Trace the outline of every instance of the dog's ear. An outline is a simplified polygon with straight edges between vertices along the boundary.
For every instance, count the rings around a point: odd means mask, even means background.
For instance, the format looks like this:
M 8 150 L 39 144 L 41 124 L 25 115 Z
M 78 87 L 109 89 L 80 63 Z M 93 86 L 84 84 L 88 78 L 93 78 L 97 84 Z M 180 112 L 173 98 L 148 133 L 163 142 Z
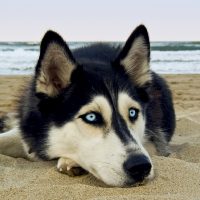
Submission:
M 56 33 L 52 31 L 48 31 L 44 36 L 41 43 L 40 50 L 40 54 L 38 62 L 36 68 L 36 72 L 35 76 L 36 80 L 36 93 L 41 93 L 46 95 L 50 97 L 54 97 L 58 95 L 62 90 L 63 89 L 67 87 L 70 83 L 72 73 L 77 67 L 77 65 L 65 41 Z
M 150 45 L 148 33 L 146 28 L 144 25 L 140 25 L 134 30 L 126 42 L 122 50 L 117 58 L 114 63 L 124 70 L 125 72 L 130 78 L 134 84 L 135 85 L 139 87 L 142 87 L 146 85 L 151 82 L 151 74 L 149 69 L 150 53 Z

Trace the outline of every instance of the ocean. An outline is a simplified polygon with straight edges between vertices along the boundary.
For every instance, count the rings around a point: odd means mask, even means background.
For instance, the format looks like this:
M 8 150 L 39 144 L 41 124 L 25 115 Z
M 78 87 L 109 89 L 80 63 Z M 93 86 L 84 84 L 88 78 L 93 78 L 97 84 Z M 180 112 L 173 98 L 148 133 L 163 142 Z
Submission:
M 200 42 L 151 42 L 151 69 L 159 73 L 164 74 L 200 74 Z M 31 42 L 0 42 L 0 75 L 18 75 L 33 74 L 34 70 L 39 54 L 39 43 Z M 86 46 L 90 44 L 90 42 L 69 42 L 68 44 L 71 49 L 74 49 L 79 47 Z M 123 45 L 123 43 L 117 42 L 110 42 L 111 45 Z

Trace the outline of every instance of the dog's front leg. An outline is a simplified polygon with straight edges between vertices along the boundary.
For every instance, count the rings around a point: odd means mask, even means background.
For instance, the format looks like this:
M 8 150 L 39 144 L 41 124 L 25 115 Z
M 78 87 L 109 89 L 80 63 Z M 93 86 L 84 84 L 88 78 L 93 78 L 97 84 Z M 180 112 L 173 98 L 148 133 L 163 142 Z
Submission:
M 57 168 L 60 173 L 62 173 L 66 174 L 70 176 L 79 176 L 84 174 L 87 173 L 84 169 L 79 166 L 76 162 L 68 158 L 59 158 L 57 165 Z

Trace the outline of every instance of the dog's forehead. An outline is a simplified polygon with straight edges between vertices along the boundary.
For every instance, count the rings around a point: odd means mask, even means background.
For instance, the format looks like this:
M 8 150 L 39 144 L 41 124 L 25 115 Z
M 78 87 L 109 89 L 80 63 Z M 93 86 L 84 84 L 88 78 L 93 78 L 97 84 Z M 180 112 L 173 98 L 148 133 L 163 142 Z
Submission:
M 128 108 L 134 107 L 140 110 L 141 108 L 140 104 L 132 97 L 126 92 L 124 91 L 118 91 L 118 93 L 110 92 L 110 94 L 97 94 L 92 97 L 90 102 L 85 105 L 80 109 L 79 114 L 83 114 L 88 112 L 89 111 L 95 111 L 103 114 L 106 116 L 111 116 L 113 112 L 114 113 L 120 113 L 121 115 L 125 113 L 125 109 L 127 113 L 128 112 Z
M 130 106 L 131 102 L 135 105 L 137 105 L 133 107 L 139 108 L 140 101 L 138 101 L 138 97 L 137 92 L 133 85 L 127 77 L 122 76 L 117 72 L 114 70 L 109 73 L 105 73 L 102 75 L 101 73 L 95 72 L 86 72 L 86 78 L 85 83 L 79 82 L 81 88 L 82 86 L 85 90 L 85 96 L 89 95 L 90 97 L 90 102 L 94 101 L 98 102 L 103 108 L 103 102 L 107 101 L 109 103 L 105 104 L 111 106 L 111 110 L 116 109 L 119 105 L 118 101 L 120 101 L 120 104 L 124 102 L 129 104 Z M 101 95 L 101 98 L 96 98 L 97 96 L 100 97 Z M 132 102 L 134 101 L 135 103 Z
M 141 110 L 141 106 L 138 101 L 137 101 L 131 97 L 128 93 L 124 92 L 120 92 L 118 96 L 118 107 L 120 111 L 126 109 L 128 108 L 126 107 L 130 108 L 132 107 L 137 109 L 140 110 Z
M 131 104 L 137 105 L 134 107 L 138 108 L 139 107 L 139 103 L 137 100 L 137 94 L 135 90 L 134 91 L 134 86 L 131 84 L 130 84 L 128 80 L 124 80 L 124 79 L 120 77 L 116 77 L 112 80 L 104 79 L 104 82 L 107 93 L 107 96 L 109 100 L 114 107 L 119 107 L 120 104 L 127 104 L 128 102 L 129 106 Z

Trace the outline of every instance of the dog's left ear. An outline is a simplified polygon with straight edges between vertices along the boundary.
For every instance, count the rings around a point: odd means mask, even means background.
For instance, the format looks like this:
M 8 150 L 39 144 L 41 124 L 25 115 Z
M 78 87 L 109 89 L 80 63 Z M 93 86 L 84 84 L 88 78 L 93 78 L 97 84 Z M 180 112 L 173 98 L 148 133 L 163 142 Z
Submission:
M 36 68 L 35 76 L 36 82 L 36 87 L 35 89 L 37 94 L 44 94 L 49 97 L 54 97 L 58 95 L 61 91 L 70 85 L 71 81 L 71 77 L 73 72 L 77 67 L 77 65 L 74 58 L 66 43 L 62 38 L 62 37 L 55 32 L 51 31 L 48 31 L 44 36 L 41 43 L 40 50 L 40 54 L 38 62 Z
M 144 25 L 140 25 L 135 29 L 126 42 L 122 50 L 117 58 L 114 63 L 119 66 L 125 70 L 125 72 L 130 78 L 134 84 L 135 86 L 142 87 L 146 86 L 147 84 L 151 82 L 151 73 L 149 69 L 150 53 L 150 45 L 148 33 L 146 28 Z

